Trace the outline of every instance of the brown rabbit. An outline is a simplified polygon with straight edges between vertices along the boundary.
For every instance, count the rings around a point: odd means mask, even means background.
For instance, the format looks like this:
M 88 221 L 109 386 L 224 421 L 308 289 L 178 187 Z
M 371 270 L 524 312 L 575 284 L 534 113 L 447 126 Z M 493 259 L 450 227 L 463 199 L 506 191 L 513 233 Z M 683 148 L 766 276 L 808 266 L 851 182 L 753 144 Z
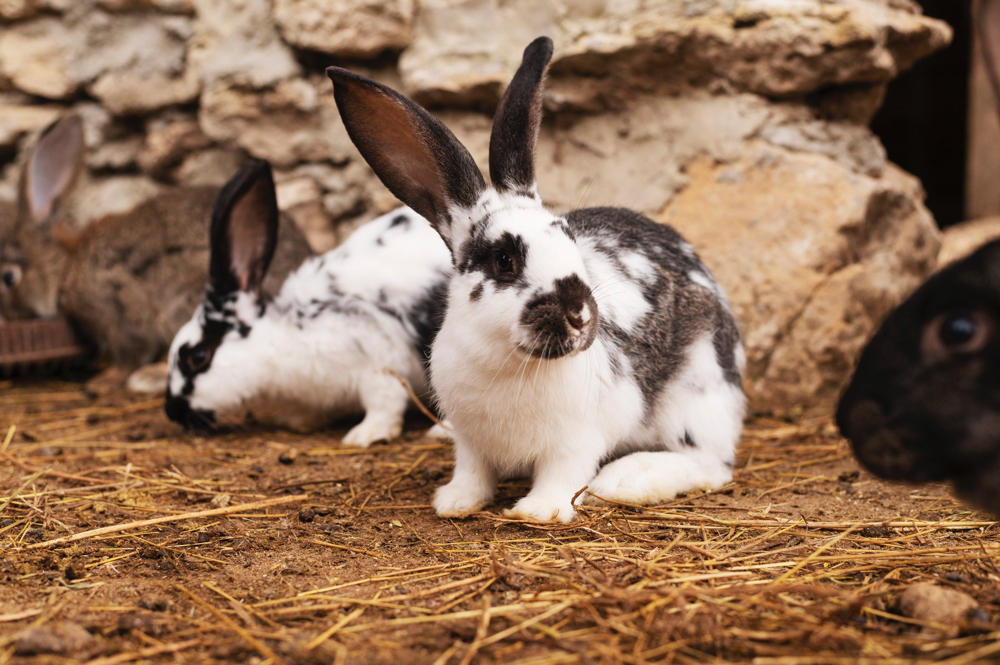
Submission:
M 82 121 L 72 113 L 56 121 L 43 132 L 22 173 L 15 221 L 5 243 L 0 235 L 0 316 L 11 319 L 66 315 L 96 350 L 101 361 L 126 371 L 157 359 L 165 352 L 178 329 L 187 322 L 203 297 L 209 255 L 208 228 L 218 192 L 212 188 L 171 187 L 128 213 L 105 217 L 76 232 L 64 217 L 65 204 L 82 169 L 84 150 Z M 263 285 L 266 292 L 275 294 L 287 275 L 313 253 L 299 230 L 287 217 L 280 226 L 278 246 L 272 270 Z M 261 164 L 257 162 L 249 164 L 237 177 Z

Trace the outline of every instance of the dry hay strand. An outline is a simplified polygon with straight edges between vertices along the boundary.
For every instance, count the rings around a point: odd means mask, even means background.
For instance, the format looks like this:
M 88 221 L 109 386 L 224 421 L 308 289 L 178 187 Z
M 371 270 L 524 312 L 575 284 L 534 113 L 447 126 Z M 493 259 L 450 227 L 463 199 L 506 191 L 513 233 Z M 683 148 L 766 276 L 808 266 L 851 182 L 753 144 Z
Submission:
M 99 665 L 133 662 L 231 662 L 256 657 L 263 663 L 425 662 L 452 665 L 501 662 L 527 664 L 753 662 L 762 664 L 976 662 L 1000 655 L 1000 549 L 995 523 L 956 502 L 945 487 L 908 488 L 882 483 L 859 471 L 827 418 L 791 423 L 758 419 L 746 428 L 733 484 L 714 492 L 692 494 L 660 506 L 581 507 L 578 522 L 566 525 L 524 523 L 501 517 L 502 509 L 528 490 L 526 481 L 503 483 L 497 505 L 465 521 L 441 520 L 430 509 L 430 498 L 452 469 L 448 446 L 421 439 L 422 422 L 403 439 L 361 451 L 338 446 L 338 431 L 301 435 L 238 424 L 209 439 L 186 435 L 165 420 L 157 403 L 134 400 L 121 393 L 89 394 L 73 384 L 13 384 L 0 395 L 0 453 L 9 464 L 0 469 L 0 663 L 34 661 L 17 651 L 19 631 L 71 622 L 87 627 L 94 644 L 80 658 Z M 948 625 L 901 614 L 896 599 L 906 587 L 927 582 L 963 591 L 978 601 L 979 610 Z

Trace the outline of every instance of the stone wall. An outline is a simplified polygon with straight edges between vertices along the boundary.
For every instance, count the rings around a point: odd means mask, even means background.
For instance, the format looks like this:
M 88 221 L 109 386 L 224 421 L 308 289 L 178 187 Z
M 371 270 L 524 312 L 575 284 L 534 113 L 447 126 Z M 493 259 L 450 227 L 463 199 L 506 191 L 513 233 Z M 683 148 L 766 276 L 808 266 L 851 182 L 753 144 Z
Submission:
M 950 28 L 924 16 L 912 0 L 0 0 L 0 155 L 7 160 L 0 195 L 12 199 L 20 162 L 36 131 L 69 106 L 81 112 L 87 127 L 87 176 L 74 205 L 79 224 L 131 206 L 167 184 L 222 184 L 247 156 L 269 159 L 277 169 L 280 201 L 320 251 L 333 246 L 360 223 L 397 205 L 353 149 L 340 122 L 323 69 L 332 63 L 350 67 L 403 91 L 432 108 L 469 148 L 485 170 L 491 114 L 528 41 L 542 33 L 553 37 L 556 47 L 546 99 L 547 114 L 539 146 L 540 194 L 556 211 L 582 205 L 626 205 L 675 226 L 687 234 L 730 294 L 744 331 L 749 359 L 748 389 L 757 408 L 782 410 L 830 403 L 874 323 L 933 267 L 940 238 L 923 201 L 919 183 L 892 165 L 867 126 L 893 76 L 950 41 Z

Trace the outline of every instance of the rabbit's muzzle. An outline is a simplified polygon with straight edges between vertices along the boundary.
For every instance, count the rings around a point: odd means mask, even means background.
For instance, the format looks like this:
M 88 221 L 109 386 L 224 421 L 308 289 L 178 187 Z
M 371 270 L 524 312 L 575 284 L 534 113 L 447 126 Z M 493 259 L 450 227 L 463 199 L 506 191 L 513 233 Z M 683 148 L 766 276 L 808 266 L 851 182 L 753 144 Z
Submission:
M 535 357 L 552 359 L 584 351 L 594 342 L 599 326 L 599 316 L 596 302 L 589 287 L 576 274 L 555 280 L 553 290 L 537 295 L 525 306 L 520 319 L 524 339 L 521 343 L 522 350 Z
M 892 421 L 875 400 L 865 399 L 838 413 L 838 422 L 842 432 L 851 442 L 856 457 L 866 468 L 876 475 L 886 479 L 916 482 L 924 482 L 944 479 L 945 467 L 932 452 L 933 447 L 926 444 L 925 437 L 927 433 L 916 430 L 908 422 Z
M 214 429 L 215 415 L 212 411 L 192 409 L 187 399 L 183 397 L 171 395 L 168 390 L 165 408 L 168 418 L 180 424 L 188 431 L 201 431 Z

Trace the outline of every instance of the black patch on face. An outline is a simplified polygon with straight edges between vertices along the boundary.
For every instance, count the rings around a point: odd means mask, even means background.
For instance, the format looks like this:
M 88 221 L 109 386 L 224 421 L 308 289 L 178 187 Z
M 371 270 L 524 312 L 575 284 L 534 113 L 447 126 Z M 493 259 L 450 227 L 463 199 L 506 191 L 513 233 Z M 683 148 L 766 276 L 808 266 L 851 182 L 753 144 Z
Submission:
M 485 238 L 485 233 L 480 232 L 473 235 L 463 248 L 462 259 L 457 268 L 460 275 L 472 272 L 480 272 L 500 290 L 511 287 L 522 289 L 528 287 L 524 272 L 528 253 L 526 244 L 521 236 L 505 232 L 498 238 L 491 240 Z
M 403 225 L 408 227 L 410 222 L 410 218 L 406 215 L 401 214 L 394 217 L 391 222 L 389 228 L 397 227 L 398 226 Z
M 166 414 L 168 418 L 182 425 L 185 429 L 190 431 L 209 430 L 213 429 L 215 422 L 215 416 L 213 412 L 205 410 L 195 410 L 190 407 L 190 403 L 185 397 L 172 395 L 168 386 L 165 405 Z
M 559 358 L 575 350 L 585 351 L 595 339 L 599 326 L 598 308 L 589 288 L 577 274 L 555 280 L 553 291 L 536 295 L 526 304 L 520 319 L 521 325 L 531 331 L 534 339 L 533 347 L 524 350 L 538 357 L 547 358 Z M 581 316 L 585 307 L 589 309 L 590 319 L 584 322 Z M 582 339 L 576 335 L 577 331 L 582 332 Z
M 686 446 L 693 448 L 697 447 L 696 443 L 689 432 L 685 431 L 683 441 Z
M 237 293 L 219 295 L 209 286 L 203 305 L 204 320 L 201 338 L 195 345 L 185 343 L 178 349 L 177 366 L 185 380 L 178 398 L 187 397 L 193 394 L 195 377 L 209 370 L 215 353 L 229 332 L 235 330 L 244 339 L 250 334 L 252 327 L 239 319 L 235 312 Z M 266 303 L 259 302 L 261 317 L 266 309 Z
M 477 302 L 481 298 L 484 291 L 484 282 L 477 283 L 470 292 L 470 301 Z

